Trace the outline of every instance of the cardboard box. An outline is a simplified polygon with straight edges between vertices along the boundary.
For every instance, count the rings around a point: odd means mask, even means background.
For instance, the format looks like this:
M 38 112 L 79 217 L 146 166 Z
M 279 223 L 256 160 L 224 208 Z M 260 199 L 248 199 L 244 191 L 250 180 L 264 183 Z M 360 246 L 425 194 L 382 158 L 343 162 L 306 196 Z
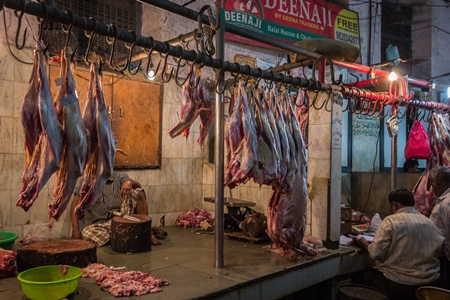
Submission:
M 341 221 L 340 232 L 341 235 L 344 234 L 352 233 L 352 222 L 350 221 Z

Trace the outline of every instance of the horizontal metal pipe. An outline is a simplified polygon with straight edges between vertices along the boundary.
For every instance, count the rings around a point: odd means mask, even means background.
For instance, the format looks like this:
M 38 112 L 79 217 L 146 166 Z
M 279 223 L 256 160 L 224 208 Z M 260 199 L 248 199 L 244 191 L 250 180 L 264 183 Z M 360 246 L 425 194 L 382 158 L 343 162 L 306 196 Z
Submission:
M 388 83 L 389 83 L 389 78 L 387 77 L 378 77 L 376 78 L 365 80 L 360 81 L 355 84 L 354 87 L 360 88 L 369 87 L 373 87 Z
M 428 109 L 437 109 L 450 112 L 449 106 L 445 104 L 414 100 L 410 101 L 404 101 L 402 97 L 394 98 L 386 94 L 375 93 L 348 87 L 330 85 L 311 80 L 304 78 L 294 77 L 277 73 L 264 71 L 248 66 L 242 66 L 236 63 L 215 59 L 192 50 L 188 51 L 179 46 L 172 46 L 166 42 L 157 41 L 151 37 L 145 37 L 136 35 L 126 30 L 117 27 L 117 39 L 124 42 L 129 43 L 136 41 L 136 45 L 148 49 L 152 49 L 160 53 L 166 54 L 199 64 L 201 66 L 205 65 L 224 72 L 246 75 L 250 77 L 259 78 L 304 88 L 314 91 L 324 91 L 328 92 L 335 90 L 342 92 L 345 97 L 354 97 L 356 93 L 359 98 L 394 103 L 404 104 L 406 103 Z M 47 16 L 45 15 L 45 11 L 41 4 L 36 2 L 28 2 L 24 10 L 25 13 L 43 18 L 46 17 L 51 21 L 58 22 L 67 25 L 72 23 L 74 27 L 91 32 L 95 29 L 95 33 L 105 36 L 114 37 L 114 31 L 111 26 L 98 22 L 93 23 L 92 19 L 75 15 L 70 16 L 66 11 L 59 10 L 53 7 L 47 7 Z M 21 10 L 21 0 L 5 0 L 5 7 L 16 10 Z
M 151 37 L 144 37 L 130 32 L 121 28 L 116 28 L 117 34 L 117 39 L 130 44 L 136 41 L 135 45 L 147 49 L 152 49 L 157 52 L 170 55 L 179 58 L 198 64 L 200 66 L 208 66 L 223 72 L 229 72 L 237 74 L 247 75 L 251 77 L 260 78 L 275 82 L 306 88 L 313 90 L 331 91 L 331 86 L 320 82 L 266 71 L 248 66 L 242 66 L 236 63 L 214 59 L 201 53 L 192 50 L 188 51 L 179 46 L 171 46 L 170 43 L 158 41 Z M 43 18 L 47 17 L 48 21 L 58 22 L 67 25 L 72 23 L 74 27 L 82 29 L 89 32 L 95 31 L 95 33 L 106 37 L 114 37 L 114 30 L 112 26 L 99 22 L 95 22 L 89 18 L 72 15 L 72 19 L 66 11 L 59 10 L 53 7 L 47 7 L 47 16 L 45 15 L 45 11 L 41 4 L 36 2 L 28 2 L 24 10 L 28 14 Z M 21 10 L 21 0 L 6 0 L 5 7 L 16 10 Z
M 315 59 L 319 58 L 321 54 L 271 38 L 259 33 L 249 30 L 227 23 L 224 23 L 225 31 L 230 33 L 266 44 L 287 51 L 303 55 Z M 148 4 L 196 21 L 198 20 L 198 12 L 166 0 L 138 0 L 138 2 Z M 360 64 L 336 61 L 333 61 L 336 66 L 338 66 L 368 74 L 372 71 L 374 72 L 376 76 L 385 77 L 389 75 L 389 72 L 371 68 Z M 420 86 L 429 86 L 429 82 L 425 80 L 410 78 L 408 78 L 408 83 Z M 202 18 L 202 22 L 209 25 L 209 20 L 207 16 L 203 14 Z

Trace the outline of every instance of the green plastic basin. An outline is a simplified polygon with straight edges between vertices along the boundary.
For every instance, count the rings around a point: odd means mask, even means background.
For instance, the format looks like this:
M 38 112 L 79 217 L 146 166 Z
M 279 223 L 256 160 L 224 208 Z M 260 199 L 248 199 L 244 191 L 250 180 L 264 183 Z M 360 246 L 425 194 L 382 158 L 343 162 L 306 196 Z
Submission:
M 15 232 L 0 231 L 0 238 L 1 236 L 0 243 L 0 247 L 6 250 L 10 250 L 13 248 L 15 240 L 19 237 L 18 236 Z
M 80 278 L 82 274 L 82 269 L 68 265 L 68 270 L 65 275 L 61 274 L 60 269 L 58 265 L 50 265 L 48 266 L 37 267 L 21 272 L 17 277 L 21 284 L 22 289 L 24 293 L 29 299 L 36 300 L 56 300 L 64 298 L 73 293 L 77 290 Z

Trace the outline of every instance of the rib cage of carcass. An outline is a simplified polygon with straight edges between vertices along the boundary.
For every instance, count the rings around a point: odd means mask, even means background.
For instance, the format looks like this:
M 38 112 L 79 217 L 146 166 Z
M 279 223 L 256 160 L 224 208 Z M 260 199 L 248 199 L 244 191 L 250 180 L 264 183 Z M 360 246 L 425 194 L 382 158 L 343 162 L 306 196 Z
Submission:
M 429 216 L 434 206 L 435 198 L 431 185 L 428 181 L 429 171 L 436 166 L 445 166 L 450 167 L 450 122 L 448 114 L 433 113 L 429 122 L 427 132 L 431 149 L 431 157 L 427 160 L 425 169 L 412 191 L 415 199 L 415 208 L 424 215 Z
M 274 191 L 270 197 L 267 209 L 267 232 L 273 243 L 273 247 L 281 253 L 290 255 L 296 252 L 312 255 L 316 254 L 313 248 L 303 242 L 304 233 L 306 228 L 307 187 L 306 182 L 306 161 L 305 146 L 302 136 L 299 122 L 287 92 L 278 93 L 275 89 L 265 94 L 262 88 L 257 89 L 252 85 L 246 87 L 241 81 L 234 91 L 230 106 L 229 116 L 225 124 L 224 136 L 226 148 L 226 161 L 224 179 L 224 184 L 230 188 L 247 183 L 251 178 L 256 184 L 272 186 Z

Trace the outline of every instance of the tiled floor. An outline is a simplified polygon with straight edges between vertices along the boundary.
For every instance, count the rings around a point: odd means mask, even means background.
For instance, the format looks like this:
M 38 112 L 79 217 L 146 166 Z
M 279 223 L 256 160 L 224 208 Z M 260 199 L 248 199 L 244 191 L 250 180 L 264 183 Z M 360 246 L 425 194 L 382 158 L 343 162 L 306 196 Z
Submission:
M 152 251 L 144 253 L 122 254 L 112 251 L 110 245 L 97 249 L 98 262 L 110 266 L 126 266 L 128 270 L 136 270 L 148 272 L 154 276 L 168 280 L 170 285 L 163 288 L 162 292 L 138 297 L 141 299 L 277 299 L 319 282 L 336 276 L 339 271 L 339 252 L 330 250 L 326 251 L 313 258 L 291 258 L 283 257 L 267 249 L 267 244 L 252 244 L 242 240 L 224 239 L 224 268 L 214 268 L 214 236 L 206 233 L 196 234 L 196 229 L 185 229 L 178 227 L 164 227 L 169 235 L 162 245 L 152 247 Z M 117 299 L 99 288 L 93 279 L 80 278 L 78 293 L 68 299 Z M 15 278 L 0 279 L 0 299 L 27 299 L 22 292 L 19 281 Z

